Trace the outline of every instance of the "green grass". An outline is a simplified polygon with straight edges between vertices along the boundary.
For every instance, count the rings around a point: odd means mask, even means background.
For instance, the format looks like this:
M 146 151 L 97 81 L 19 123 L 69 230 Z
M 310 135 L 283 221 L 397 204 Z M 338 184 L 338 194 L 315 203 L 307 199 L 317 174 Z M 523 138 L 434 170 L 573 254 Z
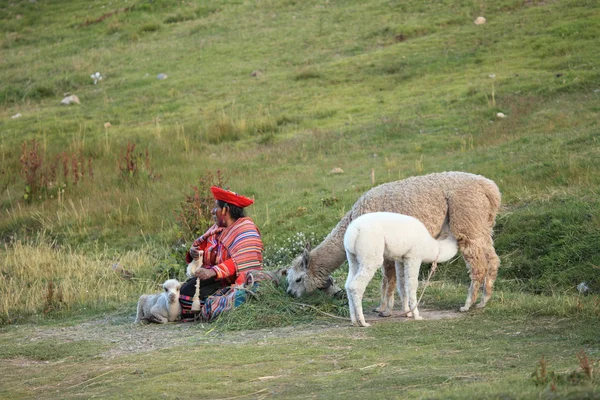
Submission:
M 529 378 L 543 354 L 558 378 L 576 371 L 579 349 L 598 360 L 597 324 L 599 291 L 600 187 L 600 85 L 599 60 L 600 7 L 592 0 L 542 1 L 345 1 L 177 2 L 139 0 L 135 2 L 17 1 L 0 4 L 0 239 L 0 293 L 0 314 L 2 343 L 0 397 L 155 397 L 193 383 L 201 386 L 208 397 L 364 397 L 365 393 L 394 398 L 598 398 L 597 382 L 537 386 Z M 234 339 L 247 332 L 274 329 L 320 329 L 329 322 L 313 310 L 295 306 L 281 288 L 263 291 L 261 299 L 207 327 L 198 327 L 199 337 L 173 349 L 96 359 L 116 345 L 103 339 L 49 342 L 28 331 L 76 324 L 118 313 L 118 340 L 127 337 L 126 321 L 132 320 L 136 297 L 167 277 L 183 275 L 182 250 L 194 237 L 176 221 L 186 197 L 203 178 L 220 169 L 233 190 L 256 198 L 249 212 L 262 231 L 268 268 L 286 266 L 308 239 L 315 245 L 330 231 L 361 194 L 377 184 L 432 172 L 459 170 L 482 174 L 498 183 L 504 200 L 495 230 L 495 244 L 502 263 L 490 307 L 455 321 L 427 321 L 423 324 L 382 323 L 366 331 L 340 327 L 309 338 L 300 335 L 238 343 Z M 469 280 L 461 258 L 442 266 L 424 298 L 426 307 L 453 311 L 463 302 Z M 30 183 L 24 173 L 23 144 L 38 143 L 39 169 Z M 302 300 L 336 315 L 348 313 L 344 303 L 318 296 Z M 226 337 L 232 358 L 218 358 L 204 340 Z M 191 375 L 181 364 L 207 359 L 208 374 Z M 123 169 L 128 143 L 136 144 L 136 173 Z M 369 286 L 365 302 L 371 307 L 378 298 L 377 279 Z M 77 94 L 81 105 L 60 106 L 65 94 Z M 132 280 L 112 270 L 115 263 L 135 274 Z M 98 71 L 105 78 L 95 85 L 89 75 Z M 580 295 L 575 287 L 585 281 L 590 291 Z M 339 283 L 346 277 L 343 267 L 334 274 Z M 484 26 L 472 23 L 479 16 L 487 17 Z M 216 373 L 220 366 L 229 370 L 229 376 Z M 338 166 L 344 174 L 328 174 Z

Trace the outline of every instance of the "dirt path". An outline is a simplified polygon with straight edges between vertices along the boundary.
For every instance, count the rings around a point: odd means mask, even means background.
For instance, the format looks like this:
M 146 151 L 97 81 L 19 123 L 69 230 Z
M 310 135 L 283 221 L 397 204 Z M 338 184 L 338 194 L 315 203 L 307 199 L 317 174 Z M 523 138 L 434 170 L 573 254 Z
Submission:
M 325 320 L 317 323 L 295 327 L 288 327 L 224 333 L 214 331 L 212 325 L 197 323 L 175 323 L 163 325 L 155 324 L 139 325 L 111 316 L 71 326 L 55 327 L 29 327 L 26 331 L 21 333 L 24 340 L 31 341 L 55 339 L 60 342 L 79 341 L 84 340 L 104 342 L 110 345 L 110 349 L 100 355 L 101 357 L 110 358 L 128 354 L 153 351 L 177 346 L 196 345 L 200 343 L 241 343 L 272 338 L 281 338 L 295 336 L 312 335 L 333 330 L 348 329 L 365 329 L 352 327 L 349 322 L 337 319 Z M 387 318 L 382 318 L 373 312 L 366 313 L 365 317 L 373 323 L 398 322 L 420 323 L 413 320 L 397 316 L 401 313 L 397 311 Z M 421 314 L 425 320 L 435 320 L 461 317 L 463 314 L 452 311 L 435 311 L 421 310 Z

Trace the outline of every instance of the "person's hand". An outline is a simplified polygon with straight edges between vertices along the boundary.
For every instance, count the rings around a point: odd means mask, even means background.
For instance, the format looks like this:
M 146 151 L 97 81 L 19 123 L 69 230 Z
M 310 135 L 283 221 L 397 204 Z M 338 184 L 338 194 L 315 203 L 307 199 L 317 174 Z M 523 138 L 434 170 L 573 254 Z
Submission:
M 195 272 L 195 276 L 201 279 L 202 280 L 206 280 L 210 278 L 216 277 L 216 273 L 213 269 L 209 268 L 200 268 Z
M 195 247 L 191 247 L 189 251 L 190 255 L 194 260 L 198 260 L 203 253 L 204 252 Z

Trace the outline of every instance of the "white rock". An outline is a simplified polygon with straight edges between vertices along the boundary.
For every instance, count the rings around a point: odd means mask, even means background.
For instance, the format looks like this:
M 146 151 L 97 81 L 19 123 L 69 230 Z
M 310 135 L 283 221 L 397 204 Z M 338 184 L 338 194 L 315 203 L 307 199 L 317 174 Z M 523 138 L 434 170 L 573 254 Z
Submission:
M 342 168 L 337 167 L 333 169 L 328 173 L 333 174 L 341 174 L 345 172 L 341 169 Z
M 73 103 L 80 104 L 80 100 L 79 100 L 78 96 L 74 95 L 70 95 L 61 100 L 61 104 L 65 105 L 69 105 Z
M 157 79 L 159 80 L 163 80 L 167 78 L 169 76 L 163 73 L 161 73 L 157 75 Z
M 481 17 L 479 17 L 473 22 L 477 25 L 481 25 L 486 23 L 486 19 L 485 18 L 480 16 Z
M 22 117 L 22 114 L 20 113 L 18 113 L 10 117 L 13 119 L 16 119 Z
M 110 122 L 106 122 L 105 124 L 104 122 L 104 128 L 110 128 L 112 126 Z
M 498 112 L 496 115 L 497 118 L 504 118 L 507 116 L 501 112 Z

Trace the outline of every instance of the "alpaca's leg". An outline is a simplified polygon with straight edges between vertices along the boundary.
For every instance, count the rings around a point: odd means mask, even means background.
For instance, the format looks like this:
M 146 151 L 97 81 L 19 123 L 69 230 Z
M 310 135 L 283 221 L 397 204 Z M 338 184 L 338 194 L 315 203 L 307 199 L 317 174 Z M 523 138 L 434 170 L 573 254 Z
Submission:
M 349 270 L 345 285 L 348 301 L 349 307 L 349 311 L 353 326 L 354 324 L 355 326 L 357 322 L 355 310 L 355 298 L 353 297 L 348 289 L 357 272 L 358 268 L 358 262 L 355 256 L 351 253 L 347 253 L 347 257 L 349 266 Z
M 383 260 L 381 260 L 375 264 L 371 263 L 367 264 L 362 262 L 357 272 L 354 276 L 351 281 L 347 281 L 346 286 L 348 297 L 353 302 L 354 316 L 352 319 L 353 325 L 366 327 L 371 326 L 365 320 L 362 305 L 362 300 L 366 287 L 373 277 L 378 268 L 380 267 Z
M 406 314 L 407 317 L 412 317 L 413 314 L 410 312 L 409 303 L 409 298 L 407 288 L 408 283 L 406 279 L 407 274 L 406 269 L 403 262 L 399 261 L 395 261 L 395 266 L 396 278 L 398 295 L 402 305 L 402 312 Z
M 467 241 L 466 245 L 461 249 L 462 253 L 470 272 L 471 283 L 466 301 L 464 306 L 459 309 L 462 312 L 468 311 L 473 303 L 477 300 L 479 290 L 485 279 L 487 268 L 487 260 L 483 245 L 484 239 L 480 239 L 475 241 Z
M 137 307 L 136 319 L 135 319 L 134 323 L 141 323 L 141 321 L 143 318 L 143 303 L 145 299 L 145 295 L 142 295 L 138 302 Z
M 466 312 L 477 299 L 479 290 L 490 270 L 489 291 L 488 295 L 491 295 L 491 290 L 496 273 L 490 271 L 494 268 L 489 264 L 489 260 L 493 257 L 489 249 L 492 244 L 490 238 L 499 200 L 500 199 L 490 200 L 495 194 L 493 190 L 486 189 L 483 185 L 473 184 L 458 188 L 447 198 L 448 204 L 449 227 L 453 235 L 457 238 L 460 250 L 469 269 L 471 279 L 471 283 L 465 305 L 459 309 Z
M 408 258 L 404 260 L 405 282 L 405 295 L 408 299 L 408 308 L 411 310 L 415 320 L 420 320 L 424 319 L 419 315 L 417 300 L 418 279 L 421 262 L 421 259 Z
M 475 307 L 480 308 L 484 308 L 491 296 L 493 290 L 493 286 L 495 281 L 500 263 L 500 260 L 496 253 L 493 245 L 493 241 L 490 236 L 487 241 L 484 250 L 487 262 L 487 269 L 486 276 L 484 282 L 484 289 L 480 303 Z
M 393 261 L 385 260 L 382 265 L 381 300 L 380 306 L 375 309 L 376 312 L 379 312 L 381 317 L 390 317 L 394 304 L 394 291 L 396 284 L 396 271 Z

